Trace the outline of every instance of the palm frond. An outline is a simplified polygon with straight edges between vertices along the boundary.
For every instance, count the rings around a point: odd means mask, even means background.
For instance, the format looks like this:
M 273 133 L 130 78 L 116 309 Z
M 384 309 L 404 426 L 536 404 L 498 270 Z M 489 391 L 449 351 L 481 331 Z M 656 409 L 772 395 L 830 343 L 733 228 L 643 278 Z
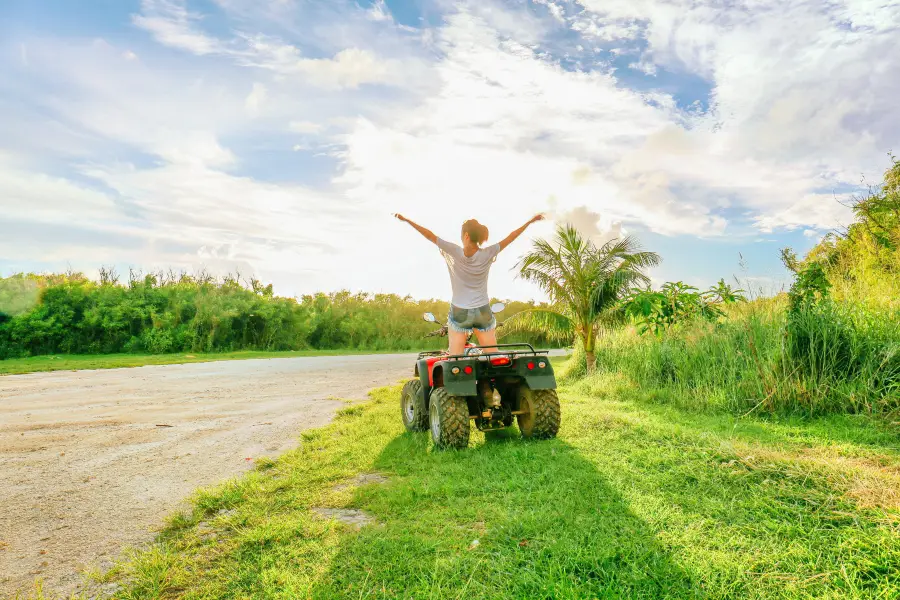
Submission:
M 646 270 L 659 264 L 661 259 L 657 253 L 643 251 L 636 238 L 628 236 L 611 240 L 599 248 L 570 225 L 558 226 L 553 242 L 542 240 L 535 241 L 530 252 L 521 257 L 517 265 L 519 277 L 536 284 L 549 296 L 551 301 L 569 321 L 569 331 L 579 331 L 587 336 L 599 322 L 615 319 L 615 308 L 632 288 L 650 284 Z M 552 325 L 523 314 L 521 328 L 542 329 Z
M 560 312 L 548 309 L 530 309 L 518 313 L 505 320 L 501 331 L 502 337 L 521 333 L 528 334 L 540 334 L 545 336 L 548 340 L 556 342 L 570 342 L 575 332 L 575 324 L 573 320 Z

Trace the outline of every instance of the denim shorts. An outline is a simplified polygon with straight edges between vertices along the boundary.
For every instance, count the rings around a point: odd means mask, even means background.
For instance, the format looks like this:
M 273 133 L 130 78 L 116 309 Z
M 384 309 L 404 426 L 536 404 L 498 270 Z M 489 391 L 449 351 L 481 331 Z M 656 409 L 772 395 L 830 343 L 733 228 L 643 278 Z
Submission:
M 448 317 L 448 321 L 451 329 L 457 332 L 470 334 L 476 329 L 483 332 L 490 331 L 496 328 L 496 320 L 489 304 L 481 307 L 470 309 L 464 309 L 451 305 Z

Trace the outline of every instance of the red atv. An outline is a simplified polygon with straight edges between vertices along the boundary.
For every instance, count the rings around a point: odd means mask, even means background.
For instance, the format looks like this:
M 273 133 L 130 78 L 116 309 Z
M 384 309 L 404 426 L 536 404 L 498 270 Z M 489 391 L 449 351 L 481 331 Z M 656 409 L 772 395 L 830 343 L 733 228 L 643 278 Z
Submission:
M 401 415 L 407 431 L 423 431 L 429 427 L 436 447 L 466 448 L 469 442 L 471 420 L 481 432 L 510 427 L 515 419 L 524 438 L 551 438 L 557 436 L 561 415 L 554 373 L 546 350 L 537 352 L 530 344 L 497 344 L 493 352 L 487 353 L 467 342 L 463 355 L 450 355 L 445 351 L 419 352 L 414 372 L 416 378 L 405 383 L 401 395 Z M 448 326 L 444 325 L 427 336 L 446 336 Z M 499 303 L 491 306 L 494 313 L 503 311 L 504 305 Z M 425 312 L 425 321 L 436 322 L 434 315 Z

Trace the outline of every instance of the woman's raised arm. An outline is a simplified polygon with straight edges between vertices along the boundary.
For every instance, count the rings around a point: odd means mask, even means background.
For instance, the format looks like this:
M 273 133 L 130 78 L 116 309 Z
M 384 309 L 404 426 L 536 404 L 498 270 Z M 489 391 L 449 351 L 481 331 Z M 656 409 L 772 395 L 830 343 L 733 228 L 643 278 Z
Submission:
M 522 226 L 509 234 L 505 239 L 500 242 L 500 250 L 503 250 L 522 234 L 527 228 L 532 223 L 543 220 L 545 218 L 543 214 L 536 215 Z
M 405 222 L 409 224 L 420 233 L 427 239 L 433 243 L 437 244 L 437 236 L 427 228 L 423 227 L 408 219 L 399 213 L 398 213 L 393 215 L 401 221 Z

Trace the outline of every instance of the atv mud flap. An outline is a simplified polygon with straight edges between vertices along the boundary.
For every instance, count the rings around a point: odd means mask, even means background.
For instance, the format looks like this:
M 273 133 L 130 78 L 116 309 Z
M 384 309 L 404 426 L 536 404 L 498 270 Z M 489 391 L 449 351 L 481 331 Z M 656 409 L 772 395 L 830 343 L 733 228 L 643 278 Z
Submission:
M 476 380 L 474 375 L 465 375 L 461 377 L 455 376 L 449 373 L 445 373 L 444 378 L 444 386 L 449 394 L 455 396 L 475 396 L 477 393 L 477 387 Z
M 557 384 L 554 375 L 550 374 L 551 375 L 527 375 L 524 377 L 526 385 L 532 390 L 548 390 L 557 388 Z

